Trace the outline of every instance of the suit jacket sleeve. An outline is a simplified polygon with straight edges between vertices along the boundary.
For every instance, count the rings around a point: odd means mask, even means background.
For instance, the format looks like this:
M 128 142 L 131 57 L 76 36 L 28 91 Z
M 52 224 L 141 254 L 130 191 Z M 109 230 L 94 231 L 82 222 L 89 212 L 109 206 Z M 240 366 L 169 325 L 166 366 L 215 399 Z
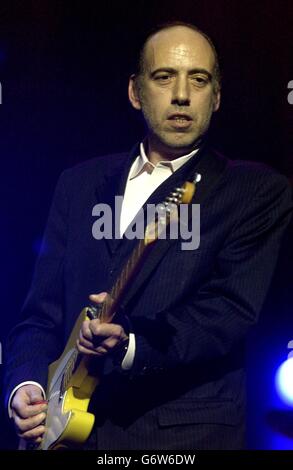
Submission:
M 149 320 L 139 317 L 132 317 L 133 329 L 136 335 L 136 351 L 133 369 L 133 373 L 140 373 L 145 370 L 161 370 L 182 365 L 197 364 L 201 366 L 207 361 L 212 361 L 225 356 L 241 343 L 245 337 L 250 326 L 256 323 L 268 290 L 276 262 L 283 233 L 290 219 L 292 208 L 291 190 L 285 177 L 272 173 L 256 190 L 252 198 L 247 197 L 247 203 L 238 220 L 216 259 L 212 277 L 195 292 L 191 293 L 184 304 L 158 314 L 155 320 Z
M 31 288 L 21 313 L 20 323 L 12 330 L 8 338 L 6 347 L 7 355 L 5 377 L 6 399 L 7 401 L 11 392 L 22 381 L 32 381 L 40 383 L 46 389 L 48 365 L 60 354 L 63 342 L 63 332 L 62 328 L 63 316 L 63 302 L 62 281 L 67 229 L 67 199 L 64 182 L 66 171 L 60 177 L 56 187 L 44 235 L 41 251 L 37 260 Z

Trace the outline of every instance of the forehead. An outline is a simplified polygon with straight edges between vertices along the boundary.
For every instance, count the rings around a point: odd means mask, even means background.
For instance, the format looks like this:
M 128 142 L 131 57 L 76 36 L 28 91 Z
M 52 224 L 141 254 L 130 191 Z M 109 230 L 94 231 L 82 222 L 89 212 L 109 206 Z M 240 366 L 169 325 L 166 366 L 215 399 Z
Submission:
M 208 41 L 199 33 L 186 27 L 173 27 L 158 32 L 148 40 L 145 47 L 144 56 L 145 66 L 147 70 L 153 70 L 164 67 L 181 68 L 204 68 L 211 72 L 215 62 L 214 53 Z

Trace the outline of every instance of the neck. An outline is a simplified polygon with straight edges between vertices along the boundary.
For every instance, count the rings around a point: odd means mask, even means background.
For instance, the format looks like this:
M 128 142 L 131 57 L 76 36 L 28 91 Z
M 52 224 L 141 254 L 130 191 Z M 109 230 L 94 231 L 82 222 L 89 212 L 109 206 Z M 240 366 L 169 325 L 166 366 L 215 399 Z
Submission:
M 156 141 L 149 136 L 144 140 L 145 151 L 149 161 L 155 165 L 160 161 L 171 161 L 184 155 L 188 154 L 200 146 L 201 138 L 191 146 L 188 147 L 172 148 L 166 146 L 160 142 Z

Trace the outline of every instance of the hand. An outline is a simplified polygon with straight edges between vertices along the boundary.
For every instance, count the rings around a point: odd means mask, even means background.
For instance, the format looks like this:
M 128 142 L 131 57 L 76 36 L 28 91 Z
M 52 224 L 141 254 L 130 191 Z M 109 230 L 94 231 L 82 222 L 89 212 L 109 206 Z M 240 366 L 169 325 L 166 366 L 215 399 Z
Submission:
M 35 444 L 39 444 L 45 431 L 45 426 L 42 424 L 46 417 L 47 404 L 44 400 L 41 389 L 35 385 L 24 385 L 17 390 L 11 402 L 12 418 L 14 422 L 16 430 L 18 436 Z M 40 404 L 34 404 L 38 402 L 44 402 Z
M 87 355 L 92 355 L 101 357 L 115 352 L 122 344 L 128 340 L 128 337 L 124 329 L 121 325 L 112 323 L 103 323 L 98 319 L 93 320 L 85 320 L 82 325 L 79 338 L 77 341 L 77 347 L 80 352 Z M 108 293 L 101 293 L 96 295 L 92 295 L 89 297 L 92 303 L 100 304 L 104 302 L 112 302 Z

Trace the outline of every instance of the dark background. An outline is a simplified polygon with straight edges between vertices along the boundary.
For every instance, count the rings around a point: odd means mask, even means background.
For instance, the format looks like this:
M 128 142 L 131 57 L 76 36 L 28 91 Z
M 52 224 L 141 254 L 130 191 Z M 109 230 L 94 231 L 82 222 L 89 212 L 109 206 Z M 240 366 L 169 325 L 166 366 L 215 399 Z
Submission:
M 293 4 L 290 0 L 233 1 L 228 0 L 170 1 L 85 1 L 29 0 L 25 1 L 0 1 L 0 81 L 2 85 L 2 103 L 0 107 L 0 140 L 1 174 L 0 178 L 1 322 L 2 363 L 5 363 L 5 338 L 16 319 L 29 285 L 56 179 L 64 168 L 98 155 L 129 149 L 144 133 L 141 119 L 129 106 L 127 96 L 127 81 L 138 45 L 144 32 L 158 22 L 175 19 L 193 22 L 213 38 L 218 48 L 223 68 L 223 87 L 222 106 L 212 124 L 211 137 L 217 148 L 233 159 L 257 160 L 267 163 L 292 179 L 293 173 L 293 106 L 287 102 L 288 82 L 293 79 Z M 277 270 L 259 325 L 251 335 L 248 350 L 248 446 L 252 448 L 293 449 L 293 421 L 276 396 L 273 385 L 274 372 L 279 364 L 288 355 L 287 344 L 293 337 L 292 242 L 292 226 L 287 234 Z M 1 409 L 0 447 L 4 449 L 15 445 L 7 424 Z M 285 411 L 283 416 L 271 419 L 272 410 Z

